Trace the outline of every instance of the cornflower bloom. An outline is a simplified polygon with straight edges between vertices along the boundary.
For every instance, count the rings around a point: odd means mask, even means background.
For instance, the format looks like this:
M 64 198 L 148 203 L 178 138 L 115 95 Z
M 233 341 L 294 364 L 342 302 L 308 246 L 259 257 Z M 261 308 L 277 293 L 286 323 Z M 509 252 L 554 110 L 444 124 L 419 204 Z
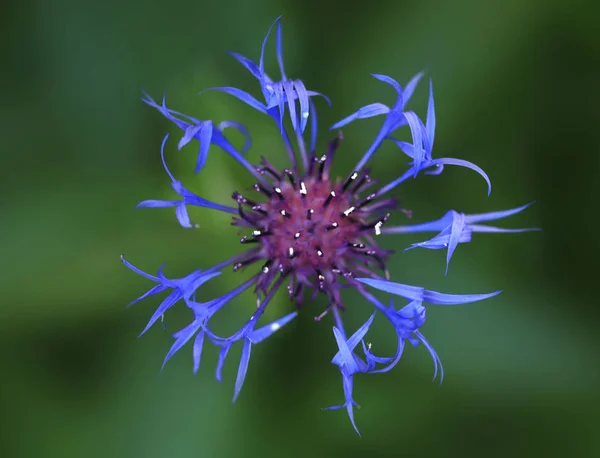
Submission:
M 142 334 L 155 324 L 176 303 L 184 304 L 192 313 L 194 321 L 174 334 L 175 341 L 165 357 L 163 365 L 188 342 L 193 339 L 193 371 L 198 371 L 205 338 L 220 349 L 216 377 L 220 382 L 223 365 L 231 347 L 239 341 L 242 349 L 234 391 L 234 400 L 238 397 L 247 373 L 252 347 L 268 338 L 297 315 L 295 311 L 260 327 L 258 323 L 277 291 L 286 287 L 290 299 L 299 309 L 308 295 L 313 302 L 319 294 L 325 298 L 325 310 L 314 320 L 319 321 L 328 315 L 334 318 L 333 336 L 338 349 L 331 362 L 339 368 L 342 379 L 344 403 L 327 409 L 345 408 L 355 430 L 353 389 L 354 375 L 387 372 L 400 361 L 406 341 L 414 345 L 423 344 L 434 361 L 434 378 L 443 371 L 439 356 L 420 331 L 426 320 L 426 304 L 454 305 L 475 302 L 497 295 L 500 291 L 484 294 L 446 294 L 391 281 L 386 262 L 393 251 L 380 248 L 376 241 L 379 235 L 418 232 L 440 232 L 430 240 L 415 244 L 408 248 L 448 249 L 447 265 L 458 244 L 470 241 L 473 232 L 513 232 L 527 229 L 502 229 L 479 224 L 520 212 L 527 207 L 478 215 L 465 215 L 452 210 L 436 222 L 384 228 L 392 212 L 405 212 L 394 197 L 386 196 L 408 177 L 415 177 L 422 171 L 437 175 L 445 164 L 468 167 L 480 174 L 492 189 L 488 176 L 476 165 L 464 160 L 450 158 L 432 159 L 435 128 L 435 116 L 432 83 L 425 122 L 406 107 L 423 74 L 418 74 L 404 87 L 388 76 L 376 74 L 375 78 L 392 86 L 398 96 L 392 107 L 377 102 L 361 108 L 332 127 L 336 129 L 358 119 L 385 114 L 385 120 L 373 143 L 349 176 L 335 179 L 332 173 L 333 160 L 342 139 L 341 134 L 334 137 L 322 153 L 317 153 L 317 119 L 313 97 L 323 95 L 307 89 L 301 79 L 288 79 L 284 69 L 280 17 L 271 27 L 262 44 L 259 64 L 236 53 L 231 53 L 259 82 L 264 102 L 239 89 L 225 86 L 209 89 L 226 93 L 274 119 L 290 161 L 290 168 L 277 169 L 265 157 L 258 166 L 252 165 L 243 155 L 250 145 L 248 132 L 242 124 L 231 121 L 216 124 L 208 120 L 200 120 L 169 109 L 164 98 L 160 104 L 145 94 L 143 100 L 179 127 L 183 133 L 178 145 L 179 149 L 196 139 L 199 143 L 196 173 L 203 169 L 212 145 L 216 145 L 239 162 L 256 179 L 251 196 L 232 192 L 233 206 L 228 206 L 203 199 L 187 189 L 173 176 L 166 163 L 164 153 L 168 135 L 164 138 L 161 148 L 162 162 L 179 200 L 144 200 L 137 207 L 175 207 L 177 220 L 184 228 L 194 228 L 187 211 L 188 206 L 199 206 L 233 215 L 233 225 L 246 232 L 239 242 L 248 250 L 205 270 L 198 270 L 181 279 L 169 280 L 160 269 L 157 276 L 145 273 L 123 258 L 126 267 L 158 284 L 133 302 L 164 291 L 171 291 L 150 319 Z M 400 171 L 397 179 L 377 189 L 366 166 L 385 139 L 394 141 L 411 160 L 406 171 Z M 252 288 L 257 298 L 257 307 L 244 326 L 230 336 L 218 336 L 210 328 L 210 319 L 237 296 Z M 253 269 L 253 276 L 222 296 L 206 302 L 196 302 L 195 293 L 199 287 L 219 274 L 229 266 L 236 272 L 248 268 Z M 345 289 L 354 290 L 375 308 L 375 313 L 348 338 L 341 313 L 345 308 L 340 292 Z M 363 341 L 376 315 L 381 315 L 392 325 L 397 337 L 397 352 L 391 356 L 376 356 Z M 276 53 L 281 76 L 277 81 L 266 74 L 264 63 L 265 44 L 276 25 Z M 246 146 L 239 152 L 225 136 L 224 128 L 238 128 L 246 137 Z M 392 301 L 388 307 L 371 293 L 373 289 L 406 299 L 409 303 L 397 310 Z M 396 141 L 389 135 L 403 126 L 409 126 L 413 143 Z M 292 128 L 290 136 L 286 127 L 286 116 Z

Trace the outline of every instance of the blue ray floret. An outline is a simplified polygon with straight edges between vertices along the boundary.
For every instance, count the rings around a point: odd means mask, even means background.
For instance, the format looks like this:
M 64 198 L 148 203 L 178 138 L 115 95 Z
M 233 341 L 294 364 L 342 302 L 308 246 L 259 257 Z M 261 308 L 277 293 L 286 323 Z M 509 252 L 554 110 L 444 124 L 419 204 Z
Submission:
M 162 271 L 162 267 L 158 270 L 157 277 L 142 271 L 129 262 L 122 256 L 122 263 L 135 272 L 157 283 L 159 283 L 128 305 L 133 305 L 141 300 L 153 295 L 158 294 L 168 289 L 172 290 L 157 309 L 140 335 L 141 336 L 177 302 L 181 300 L 188 300 L 200 286 L 209 280 L 219 275 L 221 272 L 211 271 L 204 271 L 198 270 L 180 279 L 169 279 L 165 277 Z
M 482 214 L 468 215 L 451 210 L 438 220 L 426 223 L 404 226 L 399 226 L 384 228 L 381 233 L 394 234 L 401 233 L 434 232 L 440 231 L 438 235 L 427 241 L 412 244 L 407 250 L 419 247 L 436 250 L 441 249 L 447 249 L 446 266 L 446 275 L 453 254 L 459 243 L 471 242 L 472 232 L 503 233 L 518 233 L 539 230 L 538 228 L 529 228 L 509 229 L 483 225 L 478 223 L 490 221 L 514 215 L 524 210 L 534 202 L 522 206 L 508 210 L 492 212 Z
M 521 212 L 531 204 L 509 210 L 469 215 L 451 210 L 438 220 L 422 224 L 385 226 L 393 213 L 410 213 L 399 206 L 395 197 L 383 197 L 409 178 L 421 174 L 438 175 L 445 165 L 457 165 L 474 170 L 486 180 L 489 194 L 491 184 L 486 172 L 466 160 L 432 157 L 436 124 L 432 81 L 429 87 L 429 101 L 425 121 L 406 107 L 423 75 L 419 73 L 403 87 L 393 78 L 378 73 L 372 76 L 394 88 L 398 97 L 392 106 L 374 103 L 364 106 L 331 127 L 338 130 L 356 120 L 385 114 L 385 119 L 373 142 L 352 172 L 344 178 L 332 176 L 333 159 L 343 139 L 340 132 L 319 155 L 317 111 L 311 97 L 323 95 L 306 89 L 303 80 L 287 78 L 283 61 L 281 21 L 279 17 L 272 25 L 262 43 L 259 64 L 237 53 L 231 53 L 259 82 L 264 102 L 237 88 L 224 86 L 208 89 L 231 94 L 275 121 L 274 132 L 281 136 L 281 151 L 289 157 L 289 168 L 278 169 L 264 156 L 256 166 L 244 156 L 251 146 L 248 128 L 236 121 L 201 120 L 167 108 L 165 96 L 159 104 L 146 93 L 142 100 L 157 110 L 183 132 L 177 146 L 179 150 L 194 141 L 200 142 L 195 171 L 204 170 L 211 145 L 215 145 L 232 157 L 257 180 L 246 195 L 234 189 L 231 195 L 234 205 L 228 206 L 207 200 L 190 191 L 172 174 L 165 161 L 166 134 L 160 149 L 160 157 L 173 189 L 180 198 L 172 200 L 145 200 L 137 205 L 142 208 L 174 207 L 177 221 L 185 228 L 195 229 L 187 210 L 190 205 L 231 215 L 232 223 L 243 235 L 239 241 L 246 250 L 205 270 L 196 270 L 183 278 L 167 279 L 160 268 L 157 275 L 148 274 L 122 258 L 127 268 L 157 284 L 131 303 L 167 292 L 140 335 L 145 333 L 175 305 L 184 306 L 193 317 L 192 322 L 173 334 L 174 341 L 163 360 L 162 367 L 191 340 L 193 372 L 198 372 L 206 340 L 219 349 L 215 378 L 222 382 L 222 371 L 231 348 L 239 343 L 242 349 L 233 392 L 233 402 L 237 399 L 247 376 L 252 347 L 267 339 L 297 316 L 297 311 L 278 314 L 281 318 L 259 326 L 267 307 L 278 307 L 276 294 L 282 290 L 298 308 L 304 306 L 307 294 L 312 304 L 319 297 L 324 299 L 324 309 L 314 320 L 333 315 L 333 340 L 337 347 L 331 362 L 340 370 L 345 403 L 324 410 L 345 409 L 353 428 L 359 433 L 355 420 L 353 390 L 356 378 L 363 375 L 388 372 L 399 364 L 407 343 L 428 349 L 434 364 L 434 378 L 443 379 L 443 367 L 437 352 L 421 332 L 427 320 L 426 304 L 453 305 L 473 303 L 496 296 L 500 291 L 484 294 L 448 294 L 392 281 L 386 263 L 393 251 L 379 248 L 378 235 L 423 232 L 438 233 L 432 238 L 406 248 L 447 249 L 446 270 L 458 244 L 470 242 L 473 232 L 523 232 L 533 229 L 505 229 L 481 224 Z M 376 184 L 365 167 L 385 140 L 392 141 L 411 159 L 392 182 L 374 191 L 370 189 Z M 211 328 L 211 319 L 223 309 L 250 292 L 256 300 L 256 308 L 239 330 L 226 337 L 217 335 Z M 254 267 L 255 273 L 225 294 L 203 303 L 197 300 L 197 289 L 229 267 L 238 272 Z M 390 356 L 377 356 L 365 339 L 376 316 L 382 316 L 393 327 L 397 340 L 396 352 Z M 372 316 L 348 338 L 344 327 L 342 291 L 349 289 L 363 298 Z M 265 71 L 265 48 L 271 32 L 276 25 L 276 56 L 281 76 L 279 80 L 270 78 Z M 223 132 L 232 127 L 245 137 L 244 148 L 237 150 Z M 392 300 L 387 307 L 372 291 L 402 297 L 407 303 L 397 310 Z M 405 125 L 411 131 L 412 142 L 400 141 L 390 136 Z M 289 136 L 286 124 L 291 124 L 293 138 Z M 307 129 L 311 138 L 304 142 Z
M 187 209 L 187 205 L 209 208 L 229 213 L 236 214 L 237 209 L 209 201 L 198 196 L 184 187 L 180 181 L 176 180 L 168 168 L 164 158 L 164 148 L 169 136 L 168 133 L 164 138 L 161 147 L 161 157 L 164 167 L 172 182 L 171 187 L 181 196 L 182 200 L 144 200 L 137 205 L 137 208 L 155 208 L 176 207 L 176 216 L 182 227 L 187 228 L 197 227 L 197 225 L 191 223 Z

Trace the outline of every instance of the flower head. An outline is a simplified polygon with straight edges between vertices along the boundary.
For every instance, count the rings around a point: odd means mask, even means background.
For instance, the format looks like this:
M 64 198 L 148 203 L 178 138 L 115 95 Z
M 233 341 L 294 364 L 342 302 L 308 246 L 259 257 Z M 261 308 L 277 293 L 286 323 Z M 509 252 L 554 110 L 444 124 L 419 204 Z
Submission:
M 422 76 L 418 74 L 403 89 L 392 77 L 376 74 L 372 76 L 394 87 L 398 96 L 391 108 L 378 102 L 365 106 L 331 127 L 337 129 L 357 119 L 385 114 L 384 123 L 371 146 L 349 176 L 336 178 L 333 174 L 334 157 L 342 142 L 341 133 L 332 139 L 322 153 L 316 152 L 317 126 L 316 109 L 311 97 L 321 94 L 308 90 L 301 79 L 288 79 L 283 63 L 281 22 L 279 17 L 269 30 L 262 46 L 259 64 L 236 53 L 231 53 L 259 82 L 264 102 L 239 89 L 231 87 L 211 88 L 232 95 L 272 118 L 290 160 L 289 168 L 276 168 L 264 157 L 256 168 L 244 156 L 250 145 L 248 131 L 243 125 L 233 121 L 218 122 L 197 119 L 167 108 L 165 97 L 159 106 L 148 94 L 142 99 L 181 129 L 183 134 L 178 144 L 179 149 L 196 139 L 200 143 L 196 172 L 203 168 L 211 145 L 216 145 L 239 162 L 257 180 L 250 193 L 232 192 L 233 206 L 212 202 L 195 195 L 173 176 L 166 164 L 164 153 L 168 135 L 164 139 L 159 152 L 173 188 L 180 198 L 176 200 L 145 200 L 138 207 L 175 207 L 177 220 L 183 227 L 194 228 L 187 211 L 189 204 L 234 215 L 232 223 L 244 233 L 239 243 L 247 250 L 204 271 L 198 270 L 181 279 L 169 280 L 159 271 L 157 276 L 147 274 L 123 259 L 125 266 L 158 284 L 133 302 L 166 291 L 170 292 L 152 316 L 142 334 L 177 303 L 185 303 L 193 321 L 173 335 L 175 340 L 164 359 L 163 365 L 193 338 L 193 371 L 198 371 L 205 338 L 220 349 L 215 378 L 221 382 L 223 366 L 232 346 L 239 343 L 242 347 L 233 399 L 237 398 L 247 375 L 252 347 L 266 339 L 294 318 L 298 312 L 292 311 L 265 325 L 257 325 L 278 290 L 286 288 L 290 299 L 298 307 L 321 296 L 325 301 L 324 311 L 314 319 L 318 321 L 329 315 L 334 319 L 333 336 L 338 348 L 331 361 L 341 372 L 345 402 L 341 405 L 327 409 L 345 408 L 355 431 L 353 388 L 356 375 L 388 372 L 400 361 L 407 339 L 412 345 L 425 345 L 434 362 L 434 378 L 443 372 L 439 356 L 420 331 L 426 321 L 426 304 L 454 305 L 474 302 L 493 297 L 499 293 L 460 295 L 442 293 L 391 281 L 385 262 L 394 252 L 378 247 L 378 235 L 425 231 L 440 232 L 430 240 L 411 246 L 433 249 L 448 248 L 447 264 L 459 243 L 470 242 L 472 232 L 516 232 L 528 229 L 506 230 L 479 224 L 519 212 L 525 208 L 477 215 L 466 215 L 451 211 L 438 221 L 410 226 L 384 227 L 392 212 L 403 212 L 395 198 L 384 196 L 409 177 L 434 167 L 433 174 L 439 173 L 445 164 L 460 165 L 476 170 L 489 182 L 487 175 L 473 163 L 456 159 L 432 159 L 435 122 L 432 83 L 425 123 L 414 111 L 407 111 L 406 106 Z M 378 189 L 365 166 L 382 143 L 395 131 L 407 125 L 412 135 L 413 143 L 394 141 L 411 160 L 407 170 L 399 170 L 397 179 Z M 216 335 L 209 324 L 212 317 L 242 293 L 253 288 L 258 307 L 238 331 L 227 337 Z M 207 302 L 196 302 L 195 291 L 228 266 L 235 272 L 252 268 L 253 276 L 222 296 Z M 375 308 L 375 313 L 348 339 L 340 313 L 346 309 L 340 292 L 350 287 Z M 393 356 L 376 356 L 364 340 L 376 315 L 384 317 L 395 331 L 398 344 Z M 276 53 L 281 75 L 281 80 L 270 79 L 265 70 L 264 57 L 266 42 L 275 24 L 277 28 Z M 238 151 L 225 137 L 223 130 L 232 127 L 239 130 L 248 138 L 244 148 Z M 369 289 L 402 297 L 409 302 L 397 310 L 393 303 L 386 307 Z M 293 145 L 284 124 L 287 109 L 296 141 Z M 308 149 L 304 136 L 310 120 L 310 140 Z

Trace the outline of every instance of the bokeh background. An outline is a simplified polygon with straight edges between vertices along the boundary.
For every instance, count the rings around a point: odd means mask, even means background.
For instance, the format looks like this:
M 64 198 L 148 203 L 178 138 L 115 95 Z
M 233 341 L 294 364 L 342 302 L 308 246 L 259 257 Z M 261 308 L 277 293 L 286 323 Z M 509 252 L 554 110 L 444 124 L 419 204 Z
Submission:
M 229 2 L 174 0 L 16 2 L 4 3 L 0 17 L 2 153 L 1 179 L 0 442 L 5 457 L 338 457 L 420 456 L 467 457 L 600 457 L 598 300 L 598 187 L 600 175 L 600 37 L 594 3 L 573 1 L 335 2 L 326 0 Z M 473 160 L 488 172 L 495 188 L 488 199 L 482 179 L 467 169 L 449 168 L 439 177 L 422 176 L 403 185 L 397 193 L 419 222 L 439 217 L 450 208 L 469 213 L 506 209 L 536 200 L 529 210 L 497 224 L 506 227 L 543 227 L 543 232 L 500 235 L 476 234 L 472 243 L 460 245 L 445 278 L 443 251 L 413 250 L 396 256 L 390 264 L 394 280 L 451 293 L 505 291 L 500 296 L 481 303 L 446 308 L 431 306 L 424 332 L 446 365 L 444 384 L 431 383 L 432 363 L 424 347 L 410 348 L 392 373 L 355 378 L 356 420 L 364 438 L 357 438 L 344 411 L 324 412 L 319 408 L 343 402 L 341 377 L 330 361 L 336 349 L 330 321 L 312 322 L 324 305 L 321 300 L 303 310 L 300 317 L 253 351 L 247 380 L 237 404 L 230 405 L 240 348 L 230 354 L 222 386 L 213 379 L 217 350 L 208 343 L 199 375 L 191 375 L 191 347 L 184 347 L 158 376 L 162 359 L 172 342 L 170 334 L 190 321 L 186 309 L 179 305 L 167 316 L 168 333 L 157 326 L 141 339 L 136 338 L 160 299 L 155 297 L 126 310 L 125 305 L 152 286 L 119 263 L 120 253 L 148 272 L 165 263 L 166 275 L 179 277 L 197 268 L 206 268 L 242 249 L 227 217 L 202 210 L 191 212 L 200 230 L 180 229 L 171 209 L 133 210 L 140 199 L 173 197 L 158 155 L 163 133 L 176 131 L 160 114 L 139 101 L 142 87 L 158 99 L 165 90 L 171 107 L 204 119 L 241 121 L 250 128 L 255 144 L 248 157 L 256 161 L 262 153 L 282 164 L 282 145 L 272 122 L 227 94 L 194 94 L 207 87 L 230 84 L 260 95 L 256 81 L 224 51 L 231 49 L 258 60 L 263 37 L 274 18 L 284 13 L 284 52 L 288 74 L 331 97 L 333 109 L 317 100 L 321 130 L 369 102 L 393 103 L 393 90 L 369 76 L 372 71 L 391 75 L 403 83 L 423 68 L 434 80 L 438 124 L 435 154 Z M 250 177 L 230 158 L 214 147 L 204 173 L 192 174 L 198 143 L 177 152 L 175 136 L 167 146 L 168 163 L 184 184 L 203 196 L 228 204 L 231 191 L 251 185 Z M 354 122 L 346 129 L 336 168 L 345 175 L 375 136 L 382 118 Z M 385 183 L 403 170 L 405 157 L 390 143 L 375 155 L 372 173 Z M 254 302 L 247 295 L 224 311 L 217 326 L 233 330 L 248 318 Z M 372 308 L 357 296 L 348 295 L 345 319 L 350 332 L 367 318 Z M 395 336 L 380 317 L 368 337 L 381 352 L 393 352 Z M 207 296 L 221 295 L 248 274 L 227 272 L 202 288 Z M 425 116 L 428 85 L 422 82 L 410 106 Z M 282 296 L 269 307 L 269 319 L 287 313 L 292 306 Z M 387 238 L 383 244 L 400 251 L 422 236 Z M 267 70 L 277 75 L 273 43 L 267 50 Z M 324 149 L 329 135 L 321 135 L 318 145 Z

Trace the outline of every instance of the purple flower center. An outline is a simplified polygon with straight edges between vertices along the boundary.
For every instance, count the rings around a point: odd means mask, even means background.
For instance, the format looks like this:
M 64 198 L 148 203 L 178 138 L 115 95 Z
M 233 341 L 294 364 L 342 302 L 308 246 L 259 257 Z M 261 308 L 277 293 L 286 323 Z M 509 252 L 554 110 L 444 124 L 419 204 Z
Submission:
M 233 265 L 236 271 L 261 259 L 264 263 L 256 288 L 264 294 L 278 273 L 291 277 L 288 289 L 291 299 L 302 306 L 304 289 L 312 289 L 315 295 L 321 291 L 329 297 L 329 305 L 343 307 L 339 292 L 356 274 L 373 276 L 372 266 L 385 271 L 385 260 L 392 251 L 380 249 L 371 234 L 380 234 L 381 227 L 389 217 L 388 210 L 398 208 L 395 199 L 377 199 L 375 194 L 364 193 L 374 184 L 367 171 L 353 172 L 346 180 L 338 179 L 334 181 L 330 178 L 330 170 L 334 153 L 340 143 L 338 138 L 331 143 L 327 154 L 320 157 L 311 157 L 306 173 L 302 175 L 290 169 L 278 170 L 264 159 L 258 171 L 269 180 L 270 186 L 256 183 L 253 189 L 263 197 L 261 202 L 251 200 L 235 191 L 231 197 L 238 203 L 239 217 L 235 217 L 232 224 L 252 230 L 251 235 L 246 235 L 239 241 L 243 244 L 257 243 L 259 247 L 248 252 L 248 258 Z

